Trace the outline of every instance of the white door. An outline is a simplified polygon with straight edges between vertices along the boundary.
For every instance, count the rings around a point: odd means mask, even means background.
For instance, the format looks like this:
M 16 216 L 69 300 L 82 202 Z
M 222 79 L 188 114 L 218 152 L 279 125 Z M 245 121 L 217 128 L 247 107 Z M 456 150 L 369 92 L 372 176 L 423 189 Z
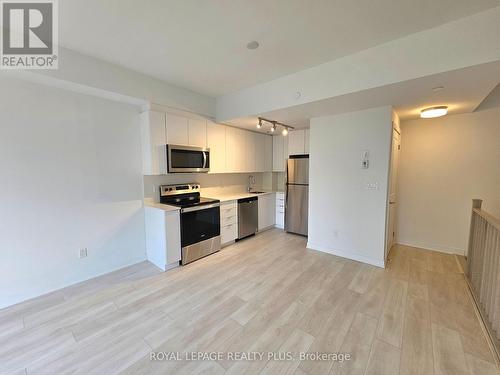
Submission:
M 385 254 L 385 259 L 387 259 L 387 255 L 395 242 L 396 230 L 397 194 L 397 184 L 399 160 L 399 156 L 401 147 L 401 136 L 397 131 L 393 129 L 393 134 L 391 154 L 390 175 L 389 188 L 388 217 L 387 244 Z

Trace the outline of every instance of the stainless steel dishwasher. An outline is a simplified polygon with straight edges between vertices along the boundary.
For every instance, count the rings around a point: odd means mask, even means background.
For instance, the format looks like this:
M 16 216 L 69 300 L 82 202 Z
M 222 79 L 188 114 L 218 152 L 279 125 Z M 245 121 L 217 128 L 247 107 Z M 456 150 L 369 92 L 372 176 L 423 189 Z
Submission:
M 255 197 L 244 198 L 238 200 L 238 240 L 240 240 L 251 235 L 255 234 L 258 228 L 258 199 L 255 195 Z

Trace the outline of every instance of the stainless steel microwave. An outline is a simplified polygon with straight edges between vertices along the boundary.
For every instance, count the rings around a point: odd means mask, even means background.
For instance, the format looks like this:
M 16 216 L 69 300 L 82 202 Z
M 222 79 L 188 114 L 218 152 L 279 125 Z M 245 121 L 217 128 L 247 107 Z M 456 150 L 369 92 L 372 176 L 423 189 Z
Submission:
M 167 144 L 167 169 L 168 173 L 204 173 L 209 172 L 210 164 L 210 152 L 209 148 Z

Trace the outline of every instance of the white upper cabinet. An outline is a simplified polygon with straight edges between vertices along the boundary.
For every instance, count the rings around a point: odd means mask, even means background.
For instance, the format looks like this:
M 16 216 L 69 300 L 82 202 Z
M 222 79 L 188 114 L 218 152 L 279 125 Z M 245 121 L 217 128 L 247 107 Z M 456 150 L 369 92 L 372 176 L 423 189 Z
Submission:
M 143 175 L 156 175 L 165 174 L 167 169 L 166 156 L 166 136 L 165 113 L 153 111 L 147 111 L 140 114 L 141 137 L 143 168 Z
M 255 152 L 255 172 L 273 172 L 273 137 L 265 134 L 256 134 Z
M 288 156 L 288 144 L 287 137 L 277 136 L 272 136 L 214 123 L 206 120 L 201 117 L 197 118 L 188 114 L 184 116 L 180 113 L 166 113 L 152 110 L 141 113 L 141 135 L 143 159 L 143 175 L 159 175 L 167 173 L 166 144 L 206 147 L 210 148 L 210 173 L 248 173 L 278 171 L 285 171 L 285 161 Z
M 247 165 L 246 161 L 247 155 L 247 132 L 243 130 L 231 127 L 226 127 L 226 172 L 247 172 Z
M 289 141 L 289 155 L 297 155 L 304 154 L 305 152 L 305 131 L 303 130 L 297 130 L 293 131 L 290 131 L 288 135 Z
M 255 167 L 254 171 L 257 172 L 264 172 L 266 167 L 266 143 L 265 143 L 267 136 L 263 134 L 255 134 L 256 141 L 255 144 L 254 152 L 255 158 Z
M 279 135 L 271 137 L 273 142 L 272 146 L 273 160 L 273 172 L 284 172 L 286 169 L 286 160 L 288 157 L 288 136 L 286 137 Z
M 168 113 L 166 115 L 166 126 L 167 142 L 168 144 L 183 145 L 189 145 L 188 128 L 188 118 Z
M 194 119 L 189 118 L 188 121 L 188 143 L 190 146 L 207 147 L 207 124 L 206 120 Z
M 257 139 L 258 134 L 253 132 L 245 131 L 245 149 L 244 172 L 256 172 L 256 158 L 255 154 L 256 146 L 258 140 Z
M 264 171 L 267 172 L 272 172 L 273 170 L 273 141 L 272 136 L 268 135 L 265 135 L 264 142 L 264 152 L 265 156 L 264 159 Z
M 300 155 L 309 153 L 309 129 L 302 129 L 298 130 L 290 131 L 288 136 L 289 138 L 289 151 L 288 155 Z
M 207 120 L 207 147 L 210 148 L 210 173 L 222 173 L 226 172 L 226 126 L 217 124 Z

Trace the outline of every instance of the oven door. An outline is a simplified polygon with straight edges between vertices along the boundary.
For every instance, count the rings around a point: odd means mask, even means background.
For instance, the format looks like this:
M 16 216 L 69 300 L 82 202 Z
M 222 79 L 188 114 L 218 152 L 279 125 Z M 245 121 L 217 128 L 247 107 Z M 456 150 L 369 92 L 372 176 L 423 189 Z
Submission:
M 220 202 L 208 205 L 186 208 L 181 210 L 181 246 L 184 248 L 199 242 L 201 242 L 220 235 Z
M 210 162 L 210 153 L 208 148 L 174 145 L 167 145 L 168 173 L 192 173 L 209 172 Z

